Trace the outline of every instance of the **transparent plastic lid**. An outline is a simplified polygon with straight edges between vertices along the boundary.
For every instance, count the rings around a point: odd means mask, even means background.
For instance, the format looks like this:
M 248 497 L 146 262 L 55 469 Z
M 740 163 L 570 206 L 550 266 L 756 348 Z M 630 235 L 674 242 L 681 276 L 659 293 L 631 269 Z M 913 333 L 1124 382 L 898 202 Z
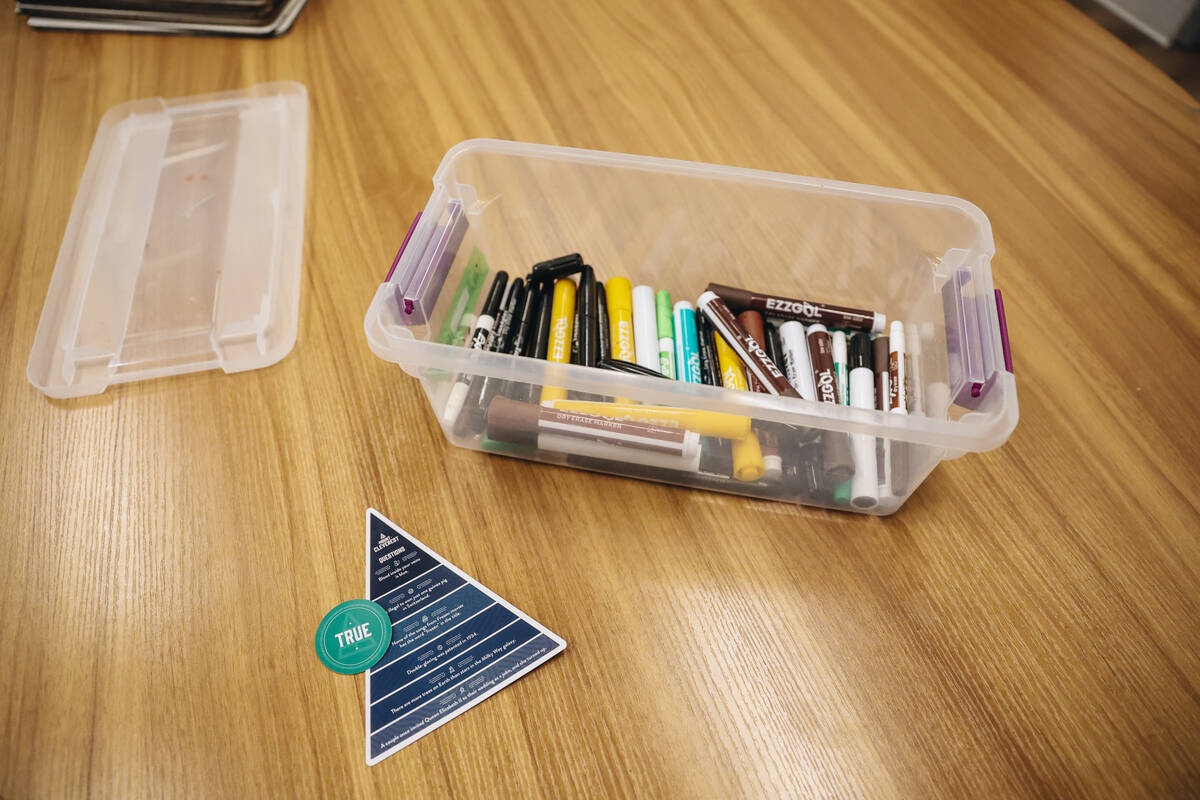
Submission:
M 286 356 L 296 341 L 304 218 L 308 113 L 306 88 L 296 82 L 260 84 L 243 91 L 165 100 L 156 98 L 125 103 L 109 110 L 101 121 L 67 225 L 28 364 L 28 380 L 49 396 L 63 398 L 95 394 L 115 383 L 216 368 L 233 372 L 269 366 Z

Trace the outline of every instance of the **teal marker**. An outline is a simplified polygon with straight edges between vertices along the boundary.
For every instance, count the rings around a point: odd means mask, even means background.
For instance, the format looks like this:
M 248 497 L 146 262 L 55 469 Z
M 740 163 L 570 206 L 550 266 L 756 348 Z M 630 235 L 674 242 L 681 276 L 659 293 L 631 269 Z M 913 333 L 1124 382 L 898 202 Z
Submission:
M 675 339 L 671 300 L 669 292 L 664 290 L 659 290 L 656 295 L 657 329 L 659 340 L 659 372 L 666 377 L 672 379 L 676 378 L 675 357 Z
M 692 383 L 702 383 L 699 342 L 695 311 L 690 302 L 680 300 L 674 306 L 675 360 L 679 380 Z
M 477 246 L 472 252 L 446 314 L 437 339 L 439 343 L 460 346 L 464 343 L 469 332 L 470 322 L 464 323 L 464 316 L 473 311 L 477 302 L 488 271 L 486 259 Z

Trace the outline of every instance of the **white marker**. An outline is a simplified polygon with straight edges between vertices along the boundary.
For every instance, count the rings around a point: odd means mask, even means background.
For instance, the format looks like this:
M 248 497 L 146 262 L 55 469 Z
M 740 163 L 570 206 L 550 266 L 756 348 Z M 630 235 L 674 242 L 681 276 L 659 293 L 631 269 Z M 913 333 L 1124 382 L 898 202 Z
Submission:
M 795 321 L 788 321 L 781 324 L 778 329 L 785 363 L 785 370 L 788 380 L 803 398 L 815 402 L 817 397 L 806 333 L 802 324 Z
M 633 307 L 635 363 L 659 373 L 659 344 L 654 291 L 652 287 L 644 285 L 634 287 L 632 294 Z
M 851 503 L 855 508 L 869 509 L 878 504 L 879 492 L 877 472 L 876 443 L 874 437 L 863 434 L 850 434 L 855 470 L 851 485 Z M 871 363 L 872 344 L 869 334 L 855 333 L 850 337 L 849 356 L 849 404 L 854 407 L 871 410 L 875 409 L 875 375 Z

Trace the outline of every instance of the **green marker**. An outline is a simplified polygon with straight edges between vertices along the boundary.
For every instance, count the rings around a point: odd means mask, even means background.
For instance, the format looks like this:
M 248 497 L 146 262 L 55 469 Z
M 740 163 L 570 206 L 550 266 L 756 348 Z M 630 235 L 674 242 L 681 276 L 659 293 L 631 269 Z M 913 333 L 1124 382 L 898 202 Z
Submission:
M 391 643 L 392 625 L 388 614 L 378 603 L 359 599 L 345 602 L 337 606 L 326 615 L 318 627 L 315 639 L 316 652 L 323 664 L 333 671 L 343 674 L 356 674 L 366 670 L 378 662 L 386 652 Z
M 437 339 L 439 343 L 460 346 L 464 343 L 469 332 L 469 322 L 464 323 L 464 315 L 473 310 L 478 300 L 488 269 L 484 254 L 476 246 L 473 250 L 451 302 Z
M 659 290 L 656 294 L 657 329 L 659 340 L 659 372 L 666 377 L 672 379 L 676 378 L 674 359 L 675 349 L 674 334 L 673 310 L 669 291 Z

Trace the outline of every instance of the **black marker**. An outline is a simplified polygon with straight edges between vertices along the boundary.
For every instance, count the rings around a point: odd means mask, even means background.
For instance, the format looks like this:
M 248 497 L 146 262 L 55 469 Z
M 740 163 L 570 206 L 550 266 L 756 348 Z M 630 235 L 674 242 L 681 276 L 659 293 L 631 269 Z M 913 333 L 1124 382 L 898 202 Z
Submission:
M 597 362 L 596 366 L 603 369 L 631 374 L 651 376 L 662 379 L 671 380 L 655 370 L 644 367 L 635 363 L 611 359 L 605 359 Z
M 525 283 L 519 278 L 515 278 L 509 287 L 505 297 L 504 306 L 488 346 L 490 352 L 511 354 L 513 341 L 519 328 L 526 297 Z M 473 376 L 464 404 L 465 413 L 460 413 L 456 422 L 454 431 L 457 436 L 482 430 L 483 416 L 488 405 L 504 381 L 486 376 Z
M 696 319 L 698 338 L 698 349 L 700 353 L 702 382 L 707 385 L 722 386 L 721 374 L 713 341 L 713 331 L 710 323 L 704 315 L 697 314 Z
M 508 278 L 507 272 L 502 270 L 496 273 L 485 302 L 469 340 L 469 348 L 473 350 L 485 350 L 490 343 L 491 335 L 500 308 Z M 470 387 L 471 379 L 469 375 L 462 374 L 451 389 L 442 417 L 443 425 L 454 425 L 462 409 Z
M 598 344 L 598 359 L 611 360 L 611 346 L 606 293 L 602 282 L 596 281 L 597 316 Z
M 599 349 L 597 323 L 597 290 L 594 272 L 591 266 L 585 265 L 580 277 L 577 305 L 576 323 L 578 334 L 578 360 L 574 362 L 590 367 L 595 367 L 599 357 Z
M 764 324 L 766 339 L 766 348 L 768 355 L 780 370 L 786 371 L 783 355 L 781 338 L 776 325 L 773 320 L 765 319 Z
M 530 276 L 539 281 L 552 281 L 556 279 L 572 275 L 583 270 L 584 264 L 581 256 L 577 252 L 538 263 L 533 266 Z
M 529 345 L 528 355 L 533 358 L 545 360 L 548 354 L 553 304 L 553 288 L 552 281 L 539 285 L 537 296 L 537 316 L 534 325 L 533 338 Z M 528 385 L 529 395 L 527 399 L 531 402 L 536 402 L 535 398 L 540 396 L 541 386 Z M 531 303 L 534 299 L 532 293 L 529 299 Z

